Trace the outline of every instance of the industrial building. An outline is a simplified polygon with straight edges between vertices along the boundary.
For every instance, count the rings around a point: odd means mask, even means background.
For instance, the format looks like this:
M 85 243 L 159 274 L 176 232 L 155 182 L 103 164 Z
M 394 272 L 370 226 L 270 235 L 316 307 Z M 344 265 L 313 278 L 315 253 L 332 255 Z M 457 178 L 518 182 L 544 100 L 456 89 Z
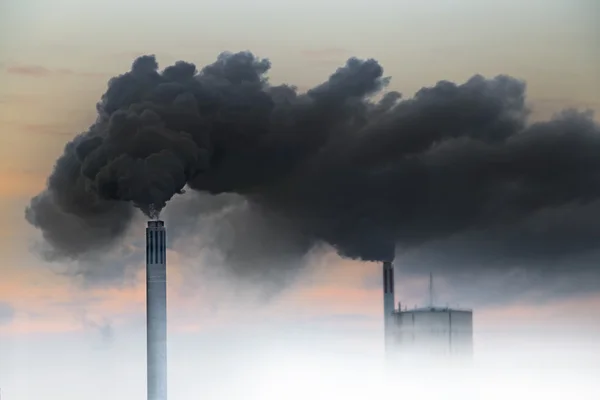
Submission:
M 392 336 L 389 340 L 394 356 L 418 356 L 438 358 L 451 356 L 455 358 L 462 357 L 470 357 L 472 353 L 473 322 L 472 311 L 446 307 L 424 307 L 411 310 L 398 310 L 394 312 L 394 326 Z
M 429 299 L 429 306 L 416 308 L 404 310 L 399 302 L 398 309 L 390 309 L 389 303 L 394 301 L 393 263 L 385 262 L 383 267 L 384 277 L 384 317 L 386 354 L 389 359 L 410 361 L 432 359 L 467 360 L 471 359 L 473 348 L 473 310 L 437 306 L 434 304 L 433 291 L 433 276 L 430 274 Z

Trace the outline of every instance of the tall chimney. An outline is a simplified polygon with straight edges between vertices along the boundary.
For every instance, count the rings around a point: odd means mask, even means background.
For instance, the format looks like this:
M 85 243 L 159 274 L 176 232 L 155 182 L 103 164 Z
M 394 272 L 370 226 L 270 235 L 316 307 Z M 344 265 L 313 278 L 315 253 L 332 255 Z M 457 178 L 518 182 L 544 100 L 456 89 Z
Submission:
M 394 270 L 392 261 L 383 261 L 383 285 L 384 315 L 384 326 L 385 344 L 386 350 L 390 347 L 391 331 L 393 324 L 393 315 L 395 302 L 394 295 Z
M 162 220 L 148 221 L 146 232 L 146 289 L 147 323 L 147 400 L 167 400 L 167 328 L 166 285 L 166 231 Z

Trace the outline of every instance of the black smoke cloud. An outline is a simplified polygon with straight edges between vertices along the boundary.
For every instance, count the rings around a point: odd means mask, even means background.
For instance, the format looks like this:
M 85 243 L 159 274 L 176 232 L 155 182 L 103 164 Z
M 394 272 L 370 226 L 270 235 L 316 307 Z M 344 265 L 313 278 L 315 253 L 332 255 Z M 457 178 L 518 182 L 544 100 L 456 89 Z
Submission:
M 110 247 L 124 234 L 137 209 L 155 218 L 173 197 L 188 188 L 208 195 L 233 194 L 242 198 L 261 217 L 248 220 L 245 236 L 266 237 L 270 243 L 229 240 L 228 255 L 252 268 L 253 260 L 282 248 L 301 255 L 317 243 L 328 243 L 344 256 L 369 260 L 389 259 L 394 243 L 400 251 L 469 232 L 498 232 L 496 238 L 505 238 L 510 226 L 549 210 L 582 207 L 600 198 L 600 128 L 589 112 L 566 111 L 545 122 L 529 123 L 524 82 L 504 75 L 489 79 L 476 75 L 461 85 L 446 81 L 421 89 L 409 100 L 392 91 L 375 100 L 390 80 L 376 60 L 351 59 L 325 82 L 302 94 L 292 85 L 271 85 L 266 76 L 271 64 L 247 52 L 222 54 L 216 62 L 198 71 L 192 63 L 179 62 L 160 72 L 154 56 L 138 57 L 130 71 L 111 80 L 98 106 L 98 121 L 67 145 L 48 181 L 48 188 L 32 200 L 25 216 L 29 222 L 40 229 L 52 250 L 51 257 L 77 259 L 92 251 Z M 570 240 L 557 231 L 552 235 L 537 235 L 530 252 L 546 253 L 543 237 L 552 237 L 548 244 Z M 189 207 L 176 212 L 179 218 L 194 218 L 202 211 Z

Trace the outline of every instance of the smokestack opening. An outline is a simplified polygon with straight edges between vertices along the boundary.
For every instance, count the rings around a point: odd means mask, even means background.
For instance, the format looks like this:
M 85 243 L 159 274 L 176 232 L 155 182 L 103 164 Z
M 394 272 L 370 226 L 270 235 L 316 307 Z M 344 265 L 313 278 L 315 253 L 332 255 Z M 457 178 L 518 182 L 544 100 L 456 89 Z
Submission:
M 148 228 L 155 228 L 164 227 L 164 221 L 160 220 L 151 220 L 149 221 L 148 222 Z

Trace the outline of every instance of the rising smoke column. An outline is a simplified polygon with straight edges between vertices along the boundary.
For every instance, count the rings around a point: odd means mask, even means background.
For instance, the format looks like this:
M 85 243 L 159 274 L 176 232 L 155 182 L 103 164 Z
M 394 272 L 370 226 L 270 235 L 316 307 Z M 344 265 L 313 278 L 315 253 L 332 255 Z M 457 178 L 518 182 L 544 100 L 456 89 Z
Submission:
M 300 95 L 293 85 L 271 86 L 267 79 L 270 62 L 246 52 L 221 54 L 216 62 L 198 71 L 193 64 L 179 62 L 160 72 L 153 56 L 140 57 L 134 62 L 131 71 L 112 79 L 98 106 L 98 118 L 95 124 L 68 144 L 49 179 L 47 189 L 33 199 L 25 214 L 29 222 L 41 230 L 56 257 L 78 258 L 92 250 L 111 246 L 126 229 L 136 207 L 150 217 L 156 217 L 171 198 L 186 188 L 210 194 L 236 193 L 267 217 L 278 221 L 276 227 L 292 234 L 298 253 L 307 250 L 315 243 L 324 242 L 334 246 L 342 255 L 367 260 L 386 260 L 393 243 L 405 248 L 470 229 L 499 227 L 547 209 L 572 204 L 586 204 L 600 197 L 600 128 L 589 113 L 566 111 L 549 121 L 528 124 L 524 82 L 504 75 L 489 79 L 476 75 L 463 84 L 441 81 L 417 92 L 413 98 L 405 99 L 397 92 L 386 93 L 380 101 L 371 100 L 389 83 L 377 61 L 351 59 L 325 82 Z

